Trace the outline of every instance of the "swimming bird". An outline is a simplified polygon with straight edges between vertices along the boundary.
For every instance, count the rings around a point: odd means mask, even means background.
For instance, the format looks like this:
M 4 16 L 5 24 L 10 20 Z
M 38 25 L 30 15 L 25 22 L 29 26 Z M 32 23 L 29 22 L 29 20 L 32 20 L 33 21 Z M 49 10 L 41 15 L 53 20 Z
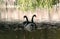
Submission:
M 28 18 L 29 17 L 25 16 L 23 17 L 26 18 L 26 21 L 23 22 L 23 25 L 27 25 L 29 23 Z
M 31 31 L 35 31 L 37 27 L 36 26 L 36 25 L 33 20 L 34 17 L 36 17 L 36 15 L 33 15 L 30 23 L 28 20 L 26 27 L 25 25 L 25 29 L 31 32 Z

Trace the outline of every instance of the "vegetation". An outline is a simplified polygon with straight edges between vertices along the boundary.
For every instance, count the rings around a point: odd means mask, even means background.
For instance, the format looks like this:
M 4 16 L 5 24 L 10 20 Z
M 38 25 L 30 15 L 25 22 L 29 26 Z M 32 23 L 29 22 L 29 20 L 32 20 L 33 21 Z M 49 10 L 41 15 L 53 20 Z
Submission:
M 23 10 L 33 10 L 37 8 L 37 7 L 40 8 L 48 8 L 46 7 L 51 8 L 53 4 L 54 5 L 57 3 L 59 3 L 59 0 L 16 0 L 15 4 L 19 6 L 20 7 L 17 9 Z M 0 4 L 4 3 L 4 0 L 0 0 Z
M 58 0 L 17 0 L 17 5 L 21 6 L 19 8 L 19 9 L 24 10 L 32 10 L 38 8 L 36 7 L 41 8 L 48 8 L 46 7 L 51 8 L 52 6 L 53 5 L 54 5 L 60 1 Z
M 4 1 L 2 0 L 0 0 L 0 4 L 4 3 Z

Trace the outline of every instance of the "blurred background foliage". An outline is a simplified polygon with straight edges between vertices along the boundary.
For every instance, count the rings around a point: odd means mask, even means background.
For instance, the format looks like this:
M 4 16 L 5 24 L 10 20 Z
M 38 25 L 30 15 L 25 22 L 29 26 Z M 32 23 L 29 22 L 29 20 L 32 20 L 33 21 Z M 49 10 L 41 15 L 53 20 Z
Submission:
M 35 10 L 37 8 L 52 8 L 52 6 L 60 2 L 58 1 L 60 0 L 15 0 L 14 4 L 20 7 L 17 9 L 24 10 Z M 3 0 L 0 0 L 0 4 L 3 3 Z
M 60 0 L 17 0 L 17 5 L 21 6 L 19 8 L 19 9 L 24 10 L 32 10 L 38 8 L 36 7 L 41 8 L 48 8 L 46 7 L 51 8 L 52 8 L 52 6 L 60 2 L 58 1 Z
M 0 4 L 3 4 L 5 2 L 2 0 L 0 0 Z

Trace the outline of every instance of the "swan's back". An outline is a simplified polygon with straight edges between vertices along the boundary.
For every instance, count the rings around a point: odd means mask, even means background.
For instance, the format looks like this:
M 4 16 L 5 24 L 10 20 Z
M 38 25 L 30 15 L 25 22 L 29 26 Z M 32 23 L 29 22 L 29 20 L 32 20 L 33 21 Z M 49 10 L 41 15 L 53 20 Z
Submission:
M 36 24 L 32 23 L 30 23 L 26 25 L 25 29 L 31 32 L 31 31 L 35 31 L 36 29 Z

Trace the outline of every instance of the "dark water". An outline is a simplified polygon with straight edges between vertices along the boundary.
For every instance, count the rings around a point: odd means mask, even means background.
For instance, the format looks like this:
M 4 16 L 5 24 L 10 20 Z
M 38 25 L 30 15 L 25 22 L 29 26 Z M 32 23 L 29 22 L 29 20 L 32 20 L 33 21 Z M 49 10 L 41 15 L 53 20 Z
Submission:
M 4 31 L 0 31 L 0 39 L 60 39 L 60 28 L 53 28 L 49 29 L 45 28 L 46 29 L 38 29 L 40 30 L 36 29 L 38 30 L 32 32 L 26 31 L 21 31 L 23 30 L 17 31 L 10 30 Z M 14 24 L 14 23 L 13 22 L 13 24 Z M 38 25 L 38 24 L 37 23 L 37 25 Z M 40 23 L 40 25 L 41 25 L 41 24 Z
M 60 39 L 60 30 L 58 29 L 44 29 L 40 30 L 37 30 L 33 32 L 23 31 L 10 31 L 0 32 L 0 39 Z

